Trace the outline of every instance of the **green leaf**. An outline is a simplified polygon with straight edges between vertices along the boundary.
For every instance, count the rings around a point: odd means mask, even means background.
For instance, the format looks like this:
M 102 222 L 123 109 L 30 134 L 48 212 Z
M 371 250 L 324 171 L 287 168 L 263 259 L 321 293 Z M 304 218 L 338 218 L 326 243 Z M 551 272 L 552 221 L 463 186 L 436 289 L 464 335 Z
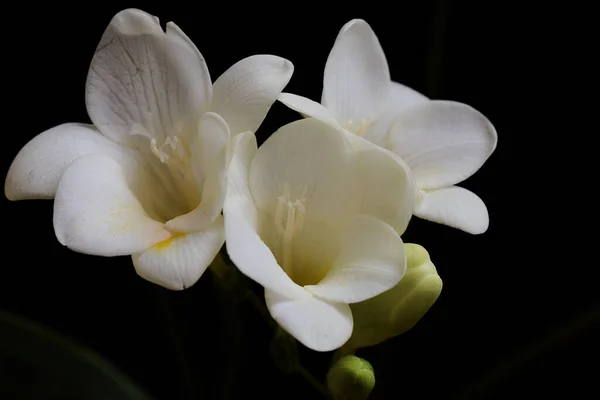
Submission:
M 49 329 L 20 317 L 0 311 L 0 398 L 4 399 L 87 400 L 152 400 L 113 366 L 94 352 L 75 343 Z

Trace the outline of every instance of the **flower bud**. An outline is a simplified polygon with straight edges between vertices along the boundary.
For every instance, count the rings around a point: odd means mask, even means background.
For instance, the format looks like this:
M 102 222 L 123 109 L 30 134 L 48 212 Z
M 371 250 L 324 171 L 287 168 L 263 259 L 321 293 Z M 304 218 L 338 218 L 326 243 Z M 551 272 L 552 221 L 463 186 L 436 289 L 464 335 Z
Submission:
M 354 319 L 354 330 L 351 338 L 345 346 L 352 348 L 372 346 L 405 332 L 413 327 L 433 305 L 441 293 L 442 287 L 442 281 L 425 248 L 416 244 L 404 244 L 407 262 L 407 270 L 405 275 L 395 287 L 371 299 L 351 305 Z
M 369 362 L 353 355 L 348 355 L 339 359 L 330 369 L 327 376 L 327 387 L 334 400 L 366 400 L 375 385 L 375 377 L 373 368 Z

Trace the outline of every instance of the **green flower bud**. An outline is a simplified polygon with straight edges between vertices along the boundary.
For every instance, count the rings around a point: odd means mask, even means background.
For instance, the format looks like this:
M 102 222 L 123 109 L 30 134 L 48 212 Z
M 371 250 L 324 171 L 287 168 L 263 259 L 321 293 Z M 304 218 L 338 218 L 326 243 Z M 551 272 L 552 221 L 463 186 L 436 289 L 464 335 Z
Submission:
M 405 275 L 395 287 L 369 300 L 351 305 L 354 319 L 354 329 L 352 337 L 345 346 L 352 348 L 372 346 L 405 332 L 413 327 L 433 305 L 441 293 L 442 287 L 442 281 L 427 251 L 422 246 L 415 244 L 405 244 L 405 250 L 407 262 L 407 270 Z
M 334 400 L 366 400 L 371 392 L 375 384 L 375 377 L 373 367 L 369 362 L 353 355 L 348 355 L 339 359 L 330 369 L 327 376 L 327 387 Z

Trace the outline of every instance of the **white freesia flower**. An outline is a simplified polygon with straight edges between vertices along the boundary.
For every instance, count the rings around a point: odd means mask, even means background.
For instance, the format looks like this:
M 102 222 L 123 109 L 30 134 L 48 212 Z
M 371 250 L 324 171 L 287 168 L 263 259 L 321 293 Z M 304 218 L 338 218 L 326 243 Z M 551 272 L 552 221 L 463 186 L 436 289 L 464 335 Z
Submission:
M 365 301 L 351 305 L 355 323 L 352 336 L 345 346 L 349 349 L 356 349 L 376 345 L 388 339 L 401 334 L 414 327 L 432 306 L 438 298 L 443 286 L 442 281 L 426 249 L 419 245 L 406 243 L 405 250 L 407 265 L 407 270 L 401 281 L 391 289 L 379 295 Z
M 306 116 L 317 118 L 335 126 L 339 126 L 376 144 L 391 150 L 403 158 L 410 167 L 416 181 L 414 215 L 432 221 L 448 225 L 473 234 L 480 234 L 487 230 L 489 222 L 487 208 L 481 199 L 472 192 L 454 185 L 468 178 L 480 168 L 495 149 L 498 135 L 491 123 L 479 112 L 467 105 L 455 102 L 432 100 L 405 86 L 391 81 L 387 61 L 376 35 L 365 21 L 356 19 L 347 23 L 341 30 L 329 55 L 324 72 L 324 83 L 321 104 L 293 94 L 283 93 L 278 100 Z
M 174 291 L 195 284 L 224 243 L 224 228 L 221 213 L 226 187 L 226 167 L 230 135 L 257 129 L 272 104 L 291 77 L 293 65 L 282 58 L 266 55 L 249 57 L 235 64 L 212 84 L 205 61 L 190 39 L 171 21 L 163 32 L 157 18 L 139 10 L 129 9 L 116 14 L 104 33 L 91 62 L 86 88 L 86 102 L 89 115 L 94 125 L 67 123 L 43 132 L 25 145 L 11 165 L 5 184 L 5 194 L 11 200 L 54 198 L 54 228 L 59 242 L 73 250 L 93 255 L 110 256 L 131 255 L 138 275 Z
M 378 147 L 363 139 L 355 140 L 340 130 L 314 119 L 303 119 L 280 128 L 257 150 L 255 136 L 250 133 L 236 136 L 229 172 L 229 187 L 224 207 L 227 252 L 239 270 L 263 286 L 268 308 L 274 319 L 288 332 L 306 346 L 317 351 L 328 351 L 342 346 L 352 334 L 353 320 L 349 304 L 366 300 L 393 287 L 403 276 L 406 265 L 403 245 L 399 234 L 403 233 L 411 217 L 413 190 L 406 169 L 393 153 Z

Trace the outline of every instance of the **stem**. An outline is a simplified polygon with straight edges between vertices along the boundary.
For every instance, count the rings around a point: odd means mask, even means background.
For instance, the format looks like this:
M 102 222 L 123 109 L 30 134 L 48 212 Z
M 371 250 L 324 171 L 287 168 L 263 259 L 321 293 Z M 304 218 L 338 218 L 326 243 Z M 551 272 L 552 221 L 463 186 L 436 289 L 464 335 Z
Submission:
M 153 288 L 157 300 L 159 311 L 163 320 L 167 335 L 178 365 L 181 371 L 182 383 L 186 388 L 185 392 L 185 397 L 191 400 L 198 398 L 197 390 L 191 367 L 184 351 L 181 337 L 178 333 L 177 324 L 172 314 L 170 304 L 169 296 L 166 296 L 165 289 L 158 287 Z
M 264 303 L 254 292 L 245 285 L 243 280 L 239 279 L 239 274 L 236 269 L 225 261 L 221 253 L 219 253 L 213 262 L 210 267 L 214 274 L 223 281 L 222 286 L 229 290 L 235 289 L 236 295 L 248 300 L 251 304 L 265 320 L 269 325 L 275 329 L 280 329 L 279 325 L 272 319 Z M 299 363 L 295 371 L 302 376 L 310 385 L 322 394 L 328 399 L 330 399 L 327 389 L 320 381 Z
M 320 392 L 326 399 L 331 399 L 328 391 L 324 385 L 306 369 L 300 364 L 297 369 L 297 372 L 314 388 Z

